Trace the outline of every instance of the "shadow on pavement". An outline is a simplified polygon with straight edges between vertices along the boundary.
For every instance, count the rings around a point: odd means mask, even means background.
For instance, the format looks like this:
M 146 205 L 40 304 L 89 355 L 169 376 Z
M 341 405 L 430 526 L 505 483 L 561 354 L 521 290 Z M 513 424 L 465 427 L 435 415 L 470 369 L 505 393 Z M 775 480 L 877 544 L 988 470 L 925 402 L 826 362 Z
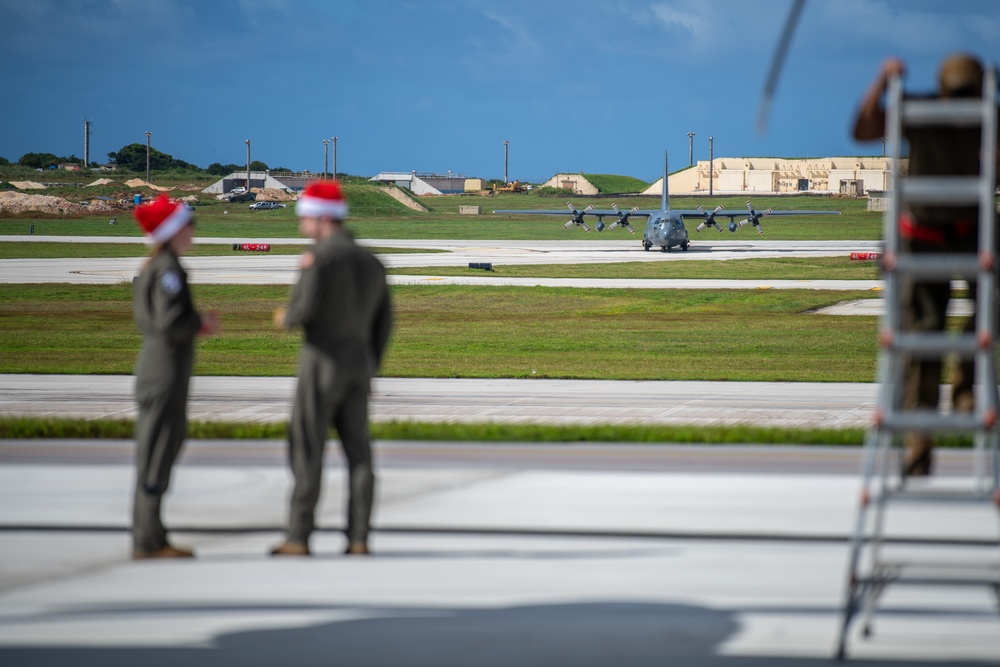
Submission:
M 357 614 L 361 618 L 301 627 L 250 631 L 219 635 L 211 648 L 173 647 L 42 647 L 0 648 L 0 665 L 98 667 L 134 666 L 151 667 L 193 667 L 286 665 L 299 667 L 321 665 L 437 667 L 562 666 L 585 667 L 615 665 L 634 667 L 673 665 L 681 667 L 811 667 L 840 664 L 864 667 L 912 664 L 912 660 L 852 660 L 842 664 L 830 659 L 790 658 L 770 656 L 748 657 L 717 655 L 720 646 L 740 629 L 733 613 L 694 606 L 630 603 L 589 603 L 579 604 L 525 606 L 495 609 L 320 607 L 324 612 Z M 239 607 L 244 612 L 288 612 L 287 607 Z M 969 662 L 920 662 L 927 667 L 982 664 Z M 165 612 L 162 607 L 115 611 L 134 614 Z M 206 608 L 171 609 L 169 614 L 204 613 Z

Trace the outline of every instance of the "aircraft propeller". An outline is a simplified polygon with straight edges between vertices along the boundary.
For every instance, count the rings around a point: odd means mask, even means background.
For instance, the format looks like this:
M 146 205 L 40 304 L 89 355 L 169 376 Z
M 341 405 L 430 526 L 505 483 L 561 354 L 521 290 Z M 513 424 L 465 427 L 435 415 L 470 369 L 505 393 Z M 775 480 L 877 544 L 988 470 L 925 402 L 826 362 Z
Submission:
M 756 227 L 759 235 L 765 233 L 759 222 L 760 218 L 765 215 L 770 214 L 772 210 L 770 208 L 764 211 L 758 212 L 754 210 L 749 200 L 746 202 L 749 213 L 749 217 L 738 222 L 740 227 L 744 226 L 749 223 L 752 223 L 754 227 Z M 730 231 L 735 232 L 736 230 L 736 225 L 731 222 L 729 226 Z
M 700 232 L 707 227 L 713 227 L 717 228 L 719 232 L 723 231 L 722 227 L 715 221 L 715 216 L 719 211 L 724 209 L 724 206 L 720 205 L 715 208 L 711 213 L 707 212 L 699 205 L 696 209 L 703 214 L 705 218 L 705 221 L 701 223 L 696 227 L 696 231 Z
M 617 213 L 617 218 L 608 228 L 613 229 L 618 226 L 621 226 L 627 229 L 631 234 L 635 234 L 635 229 L 631 227 L 630 223 L 628 222 L 629 216 L 639 210 L 638 206 L 633 207 L 630 211 L 622 212 L 614 202 L 611 206 L 613 210 Z
M 587 205 L 589 206 L 581 211 L 576 210 L 573 206 L 571 202 L 567 202 L 567 206 L 570 210 L 573 217 L 563 226 L 568 230 L 574 224 L 582 226 L 585 232 L 589 232 L 590 228 L 585 224 L 584 217 L 585 213 L 593 209 L 593 205 Z M 604 225 L 601 225 L 600 232 Z

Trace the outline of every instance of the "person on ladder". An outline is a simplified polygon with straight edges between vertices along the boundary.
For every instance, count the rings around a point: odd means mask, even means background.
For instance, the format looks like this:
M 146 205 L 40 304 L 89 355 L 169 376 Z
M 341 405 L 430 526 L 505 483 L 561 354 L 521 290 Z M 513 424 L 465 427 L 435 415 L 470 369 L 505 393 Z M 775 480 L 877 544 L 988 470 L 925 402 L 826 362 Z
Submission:
M 899 226 L 900 252 L 913 254 L 977 252 L 979 209 L 975 206 L 948 206 L 906 205 L 900 213 Z M 980 173 L 981 128 L 937 125 L 928 127 L 903 127 L 903 134 L 909 145 L 909 176 L 974 176 Z M 906 280 L 901 293 L 902 323 L 906 331 L 944 331 L 951 292 L 950 280 Z M 883 62 L 858 111 L 854 129 L 854 139 L 873 142 L 886 136 L 886 112 L 882 102 L 891 75 L 905 75 L 904 61 L 892 57 Z M 937 97 L 950 99 L 981 97 L 983 88 L 983 66 L 976 57 L 962 52 L 945 57 L 939 68 Z M 942 363 L 940 359 L 910 359 L 904 374 L 903 409 L 938 409 Z M 933 442 L 930 433 L 910 432 L 905 437 L 906 451 L 903 474 L 923 477 L 931 473 Z M 952 402 L 954 411 L 973 411 L 973 362 L 969 359 L 956 363 L 952 375 Z M 973 280 L 969 286 L 969 298 L 975 303 L 977 286 Z M 964 326 L 967 333 L 976 330 L 974 314 Z

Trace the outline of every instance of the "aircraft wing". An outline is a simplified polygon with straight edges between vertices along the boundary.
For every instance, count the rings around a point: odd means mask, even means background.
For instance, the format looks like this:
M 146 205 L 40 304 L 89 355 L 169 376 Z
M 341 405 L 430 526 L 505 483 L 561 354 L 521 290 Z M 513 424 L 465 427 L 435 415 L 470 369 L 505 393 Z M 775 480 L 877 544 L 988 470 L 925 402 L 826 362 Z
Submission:
M 695 231 L 700 231 L 706 227 L 714 227 L 722 232 L 722 228 L 715 222 L 717 217 L 729 218 L 729 229 L 734 232 L 740 227 L 751 223 L 760 235 L 764 232 L 759 220 L 765 216 L 816 215 L 840 215 L 840 211 L 818 210 L 755 210 L 750 201 L 747 201 L 747 209 L 726 210 L 720 205 L 711 212 L 700 208 L 692 210 L 670 209 L 669 213 L 682 218 L 693 218 L 702 220 Z M 569 220 L 563 226 L 567 228 L 576 225 L 581 226 L 586 231 L 590 231 L 584 220 L 585 216 L 595 216 L 599 219 L 596 227 L 599 232 L 605 229 L 603 218 L 610 217 L 614 220 L 610 226 L 612 229 L 619 226 L 629 229 L 632 234 L 636 231 L 627 223 L 630 216 L 647 217 L 667 212 L 667 210 L 641 210 L 636 207 L 624 212 L 613 205 L 612 209 L 597 210 L 590 205 L 582 209 L 575 208 L 569 202 L 565 211 L 556 209 L 494 210 L 493 214 L 522 215 L 569 216 Z
M 595 209 L 569 210 L 549 209 L 542 210 L 493 210 L 492 214 L 523 215 L 539 215 L 572 216 L 577 214 L 584 215 L 589 215 L 602 217 L 607 216 L 618 216 L 620 212 L 610 209 L 601 210 Z M 636 216 L 647 217 L 660 211 L 654 210 L 641 210 L 637 211 L 624 211 Z
M 548 215 L 569 216 L 569 220 L 563 226 L 567 228 L 576 225 L 580 226 L 587 232 L 591 231 L 584 220 L 587 215 L 598 217 L 596 228 L 599 233 L 605 229 L 603 217 L 610 217 L 614 219 L 610 226 L 611 230 L 619 226 L 627 229 L 634 235 L 635 229 L 627 222 L 631 216 L 648 217 L 658 212 L 650 210 L 643 211 L 636 208 L 625 211 L 618 209 L 614 204 L 612 209 L 597 210 L 590 205 L 582 209 L 575 209 L 571 203 L 567 203 L 567 210 L 555 210 L 551 209 L 539 210 L 494 210 L 493 214 L 524 215 Z
M 789 215 L 840 215 L 841 211 L 813 210 L 775 210 L 768 209 L 759 212 L 762 215 L 774 216 Z M 748 218 L 748 211 L 736 209 L 738 210 L 720 210 L 715 213 L 715 217 L 724 217 L 729 218 L 731 222 L 737 218 Z M 705 212 L 697 210 L 679 210 L 671 209 L 671 211 L 680 215 L 685 218 L 705 218 Z
M 747 209 L 726 210 L 720 205 L 710 212 L 702 209 L 688 210 L 677 210 L 673 212 L 684 218 L 693 218 L 702 220 L 695 231 L 700 231 L 706 227 L 716 227 L 721 233 L 722 229 L 716 222 L 716 218 L 721 217 L 729 218 L 729 230 L 734 233 L 738 228 L 751 223 L 759 234 L 763 234 L 763 229 L 760 223 L 760 219 L 765 216 L 816 215 L 840 215 L 840 211 L 816 210 L 755 210 L 750 201 L 747 201 Z

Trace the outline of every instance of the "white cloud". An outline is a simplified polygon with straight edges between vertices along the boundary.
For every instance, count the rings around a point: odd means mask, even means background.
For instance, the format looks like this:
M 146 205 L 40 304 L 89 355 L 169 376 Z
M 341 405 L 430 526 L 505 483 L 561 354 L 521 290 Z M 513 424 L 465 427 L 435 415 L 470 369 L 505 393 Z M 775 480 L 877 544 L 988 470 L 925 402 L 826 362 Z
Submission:
M 509 37 L 510 45 L 510 50 L 524 55 L 526 53 L 537 53 L 539 50 L 538 45 L 528 29 L 523 25 L 514 21 L 508 16 L 492 11 L 488 11 L 483 14 L 489 19 L 500 25 Z
M 711 28 L 712 22 L 704 16 L 695 13 L 689 10 L 685 11 L 667 4 L 652 4 L 649 9 L 656 20 L 672 31 L 678 30 L 691 36 L 697 42 L 711 38 Z
M 749 43 L 753 47 L 751 54 L 755 57 L 762 46 L 766 52 L 773 47 L 774 38 L 783 23 L 787 10 L 786 5 L 771 2 L 723 0 L 708 2 L 693 0 L 660 0 L 646 3 L 643 8 L 631 11 L 631 18 L 636 24 L 657 29 L 664 36 L 663 43 L 674 53 L 682 57 L 685 50 L 700 59 L 712 54 L 726 61 L 744 58 L 746 54 L 734 58 L 733 54 Z

